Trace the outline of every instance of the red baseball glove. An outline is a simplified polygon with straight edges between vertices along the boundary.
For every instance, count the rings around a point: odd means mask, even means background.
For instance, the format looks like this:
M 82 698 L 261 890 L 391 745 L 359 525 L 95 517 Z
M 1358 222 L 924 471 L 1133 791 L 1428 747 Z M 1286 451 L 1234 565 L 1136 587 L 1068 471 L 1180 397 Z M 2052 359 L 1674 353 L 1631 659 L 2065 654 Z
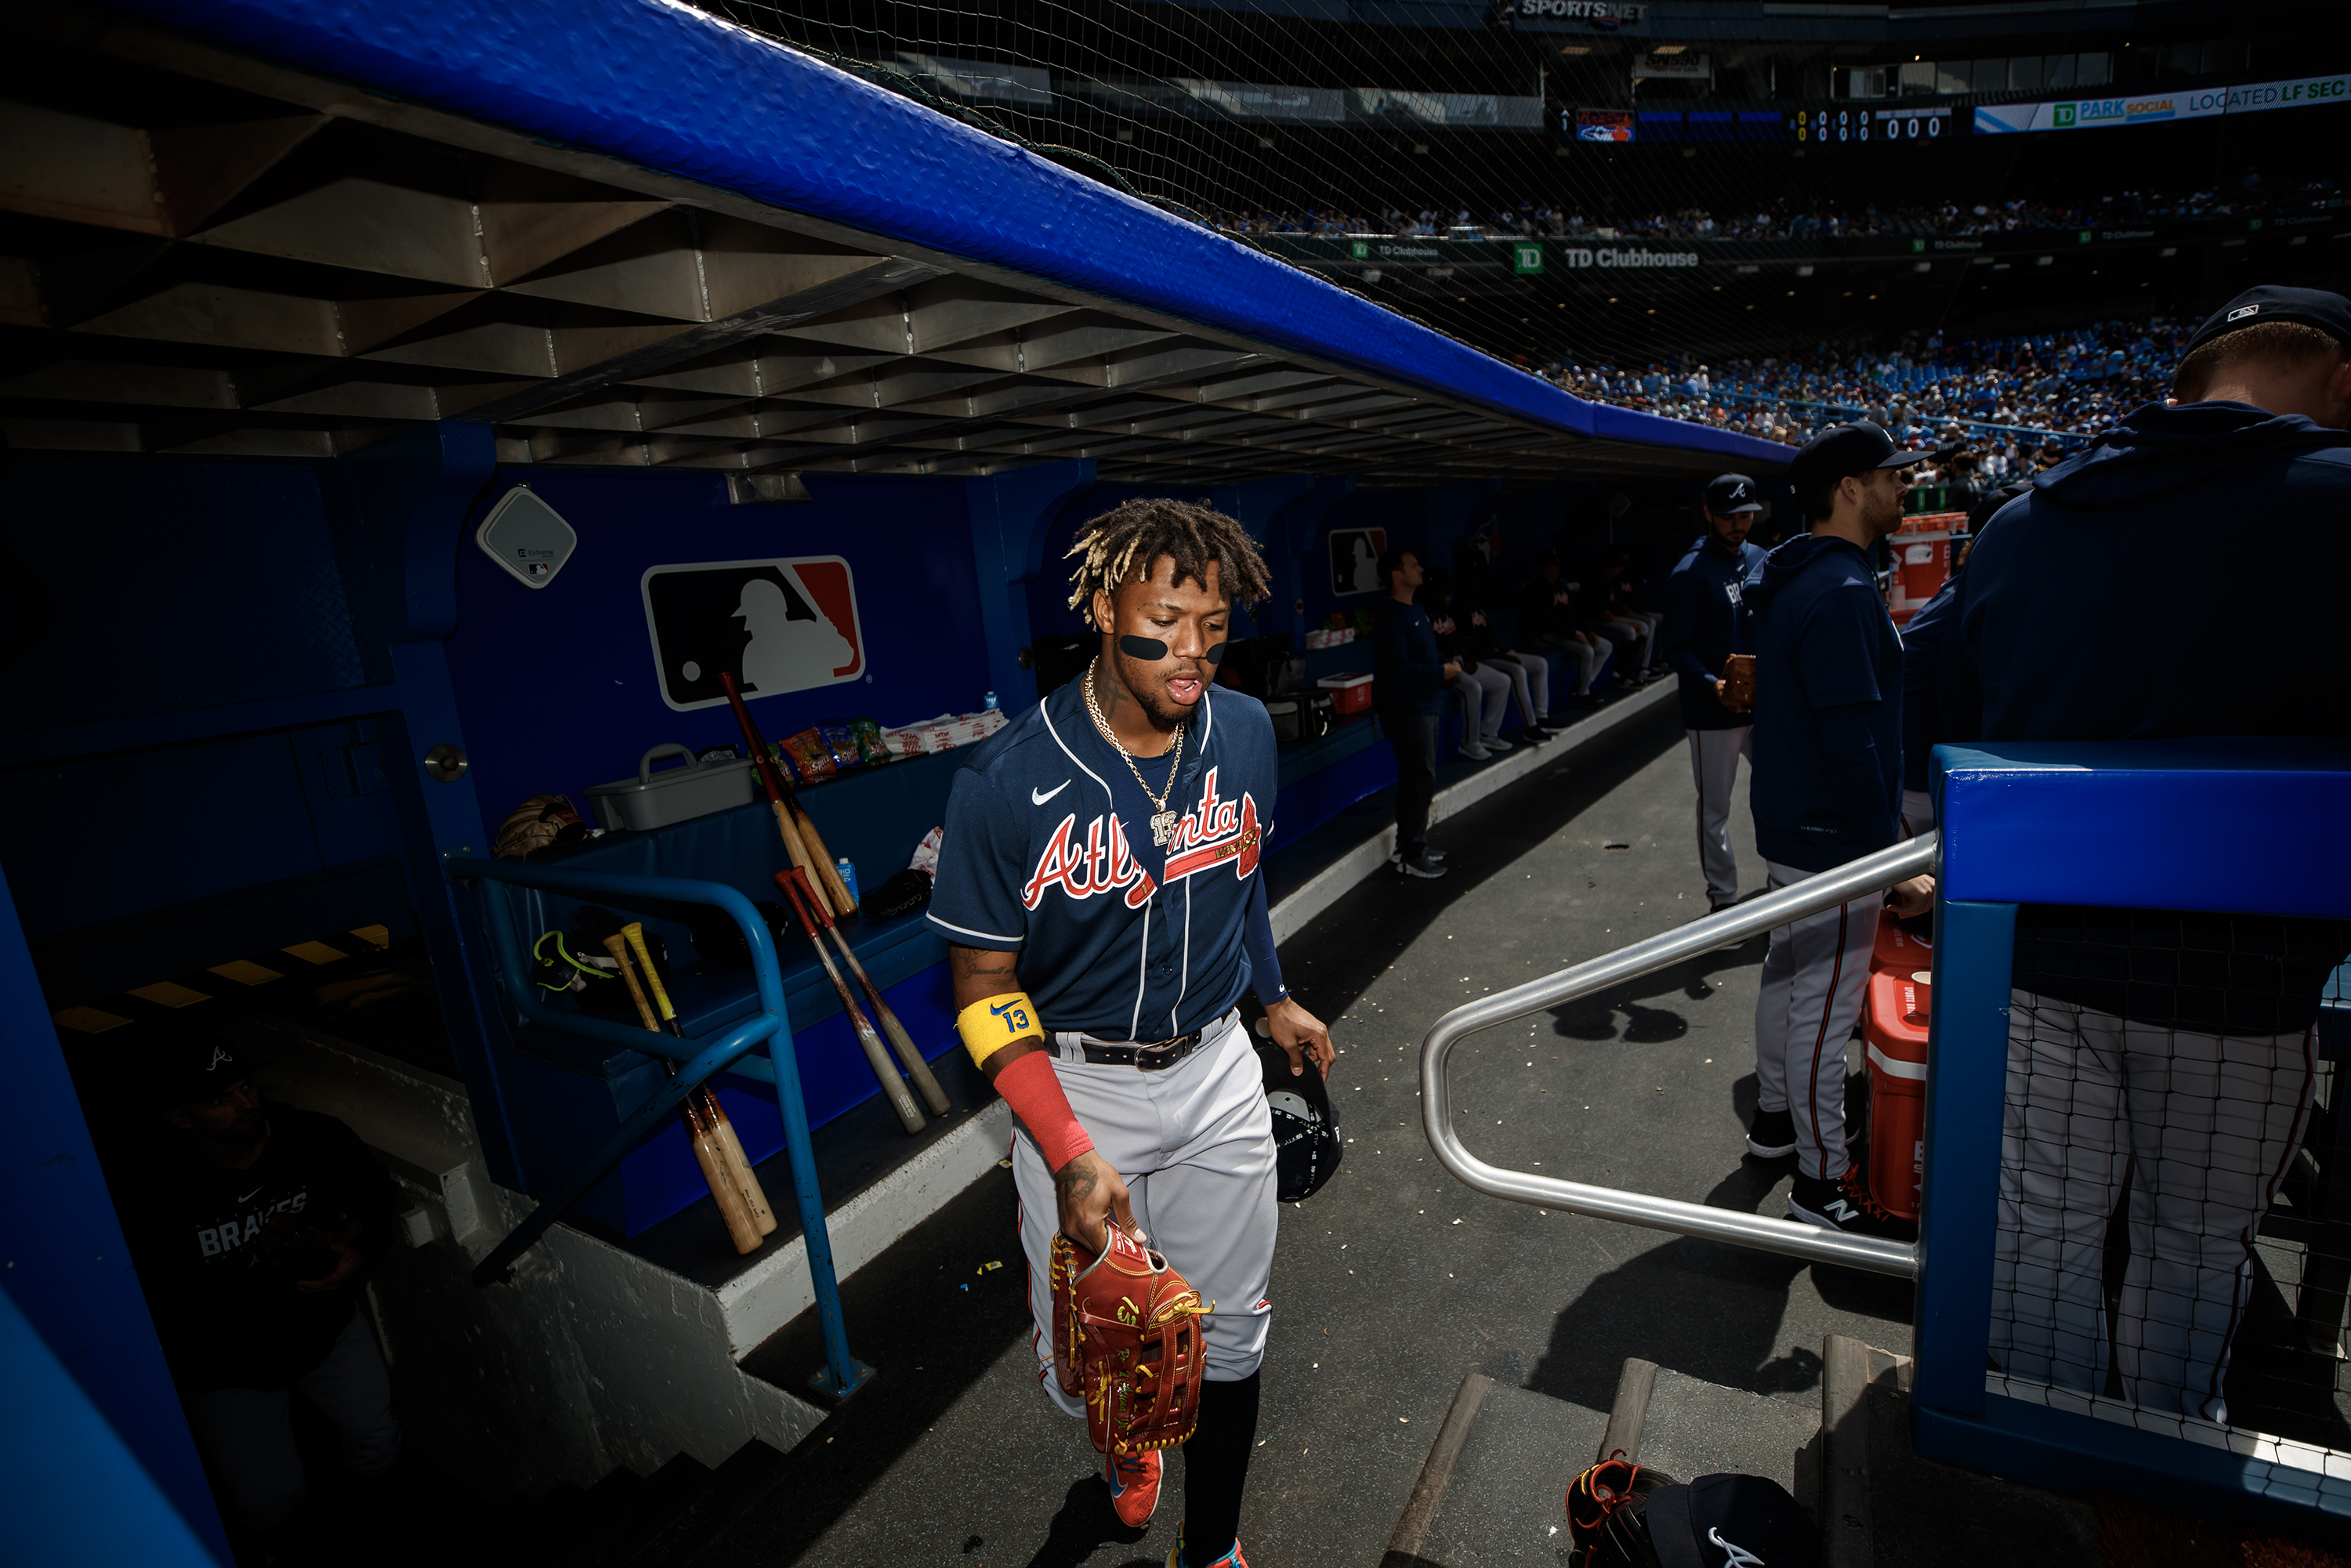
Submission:
M 1089 1262 L 1065 1235 L 1054 1235 L 1050 1258 L 1055 1371 L 1063 1392 L 1083 1395 L 1091 1437 L 1099 1452 L 1125 1456 L 1181 1445 L 1194 1431 L 1205 1363 L 1200 1321 L 1206 1311 L 1197 1293 L 1167 1261 L 1112 1225 L 1103 1254 Z

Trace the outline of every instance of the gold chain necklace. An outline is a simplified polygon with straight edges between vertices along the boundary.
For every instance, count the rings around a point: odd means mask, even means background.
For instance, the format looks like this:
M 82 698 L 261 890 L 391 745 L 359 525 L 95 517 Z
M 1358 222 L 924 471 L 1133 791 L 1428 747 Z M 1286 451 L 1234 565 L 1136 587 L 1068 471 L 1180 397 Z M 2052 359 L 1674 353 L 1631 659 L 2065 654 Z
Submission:
M 1165 849 L 1172 840 L 1177 816 L 1165 803 L 1174 791 L 1181 761 L 1187 726 L 1179 726 L 1166 787 L 1155 795 L 1143 777 L 1135 758 L 1116 737 L 1097 703 L 1094 683 L 1094 665 L 1090 664 L 1084 679 L 1083 693 L 1092 719 L 1100 733 L 1126 762 L 1138 785 L 1155 810 L 1150 820 L 1154 845 Z

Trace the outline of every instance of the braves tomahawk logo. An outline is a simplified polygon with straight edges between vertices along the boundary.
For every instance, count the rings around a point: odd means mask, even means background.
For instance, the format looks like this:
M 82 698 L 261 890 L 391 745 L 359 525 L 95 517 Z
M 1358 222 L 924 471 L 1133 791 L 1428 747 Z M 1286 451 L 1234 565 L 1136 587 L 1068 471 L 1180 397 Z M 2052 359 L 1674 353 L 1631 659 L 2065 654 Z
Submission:
M 1119 893 L 1126 907 L 1137 910 L 1146 904 L 1158 885 L 1134 857 L 1121 818 L 1114 813 L 1095 817 L 1081 830 L 1076 814 L 1065 815 L 1050 833 L 1022 891 L 1024 906 L 1034 911 L 1048 890 L 1056 887 L 1074 901 Z M 1176 821 L 1163 872 L 1169 883 L 1232 861 L 1237 880 L 1246 881 L 1258 869 L 1264 836 L 1252 795 L 1246 791 L 1238 803 L 1218 797 L 1218 769 L 1207 769 L 1199 803 Z

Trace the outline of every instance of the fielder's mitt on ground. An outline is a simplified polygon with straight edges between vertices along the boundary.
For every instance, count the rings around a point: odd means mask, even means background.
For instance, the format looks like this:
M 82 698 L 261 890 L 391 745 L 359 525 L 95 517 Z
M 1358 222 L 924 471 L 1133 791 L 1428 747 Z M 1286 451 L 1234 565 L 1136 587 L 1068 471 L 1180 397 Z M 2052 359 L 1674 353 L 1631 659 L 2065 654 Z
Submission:
M 1090 1261 L 1064 1235 L 1055 1234 L 1050 1256 L 1055 1371 L 1063 1391 L 1084 1397 L 1091 1438 L 1099 1452 L 1125 1456 L 1177 1446 L 1192 1436 L 1206 1360 L 1198 1320 L 1205 1311 L 1198 1295 L 1161 1255 L 1142 1246 L 1113 1226 L 1108 1228 L 1106 1251 Z

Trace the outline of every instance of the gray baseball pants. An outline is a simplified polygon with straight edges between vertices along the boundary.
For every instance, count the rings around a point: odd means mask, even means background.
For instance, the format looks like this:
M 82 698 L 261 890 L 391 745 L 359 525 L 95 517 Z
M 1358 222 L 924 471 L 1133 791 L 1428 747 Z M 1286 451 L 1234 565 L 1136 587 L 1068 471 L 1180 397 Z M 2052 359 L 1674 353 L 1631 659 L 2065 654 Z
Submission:
M 2254 1235 L 2301 1144 L 2315 1078 L 2315 1032 L 2237 1038 L 2144 1025 L 2019 989 L 2012 992 L 1990 1353 L 2009 1376 L 2097 1394 L 2105 1392 L 2110 1366 L 2119 1373 L 2125 1397 L 2139 1408 L 2227 1423 L 2222 1390 L 2231 1345 L 2248 1301 Z M 2129 1252 L 2111 1343 L 2102 1282 L 2108 1225 L 2127 1178 Z
M 1517 700 L 1522 724 L 1538 724 L 1550 711 L 1549 680 L 1550 671 L 1548 661 L 1539 655 L 1505 653 L 1489 662 L 1489 666 L 1497 670 L 1509 679 Z
M 1697 828 L 1699 857 L 1710 906 L 1716 909 L 1735 902 L 1740 893 L 1735 857 L 1729 840 L 1728 829 L 1739 758 L 1745 755 L 1752 764 L 1751 725 L 1729 728 L 1687 730 L 1697 797 Z
M 1555 643 L 1562 654 L 1567 665 L 1576 671 L 1572 694 L 1581 696 L 1588 694 L 1594 678 L 1614 650 L 1615 644 L 1604 637 L 1595 636 L 1590 643 L 1569 639 Z
M 1462 744 L 1465 747 L 1498 738 L 1512 685 L 1498 664 L 1481 661 L 1475 671 L 1464 670 L 1450 680 L 1450 687 L 1460 695 L 1464 715 Z
M 362 1314 L 357 1312 L 321 1360 L 286 1388 L 267 1389 L 232 1387 L 183 1395 L 192 1430 L 211 1469 L 247 1521 L 265 1531 L 290 1519 L 306 1495 L 308 1483 L 291 1426 L 289 1395 L 297 1390 L 336 1428 L 345 1468 L 364 1478 L 384 1475 L 397 1463 L 402 1431 L 392 1407 L 388 1375 L 371 1329 Z
M 1876 892 L 1773 930 L 1761 977 L 1756 1019 L 1758 1109 L 1792 1112 L 1800 1171 L 1805 1176 L 1835 1179 L 1847 1168 L 1844 1111 L 1848 1039 L 1860 1015 L 1883 895 Z M 1817 873 L 1767 861 L 1770 888 L 1775 892 Z
M 1270 1324 L 1270 1279 L 1277 1229 L 1275 1146 L 1259 1061 L 1236 1010 L 1209 1027 L 1200 1047 L 1173 1067 L 1156 1071 L 1085 1062 L 1085 1035 L 1057 1033 L 1055 1070 L 1080 1124 L 1128 1186 L 1136 1224 L 1210 1307 L 1204 1332 L 1207 1381 L 1239 1382 L 1259 1370 Z M 1040 1381 L 1055 1406 L 1072 1417 L 1084 1417 L 1082 1398 L 1062 1393 L 1053 1370 L 1049 1249 L 1059 1223 L 1053 1180 L 1028 1132 L 1016 1118 L 1011 1157 L 1019 1206 L 1019 1232 L 1026 1259 Z

